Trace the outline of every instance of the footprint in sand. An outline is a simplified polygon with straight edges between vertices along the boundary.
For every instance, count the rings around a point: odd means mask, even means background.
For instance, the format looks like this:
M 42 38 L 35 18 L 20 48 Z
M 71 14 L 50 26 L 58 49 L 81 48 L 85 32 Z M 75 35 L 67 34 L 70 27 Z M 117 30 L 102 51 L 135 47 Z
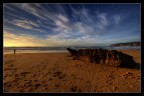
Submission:
M 130 78 L 134 75 L 132 74 L 134 73 L 128 72 L 125 73 L 121 76 L 125 78 L 125 79 Z
M 48 80 L 51 81 L 53 79 L 51 78 Z
M 15 65 L 11 64 L 7 67 L 13 67 Z
M 41 86 L 41 84 L 35 84 L 34 87 L 37 88 Z
M 62 78 L 66 77 L 66 74 L 61 72 L 62 71 L 57 70 L 53 73 L 54 75 L 52 76 L 57 77 L 60 79 L 64 79 Z
M 54 90 L 56 91 L 54 92 L 60 92 L 60 89 L 58 88 Z
M 18 77 L 19 74 L 15 74 L 15 77 Z
M 17 70 L 17 68 L 5 68 L 4 70 L 6 71 L 7 70 Z
M 55 87 L 60 87 L 60 84 L 55 84 Z
M 118 86 L 113 86 L 112 89 L 114 91 L 116 91 L 118 88 Z
M 90 90 L 92 86 L 91 82 L 89 81 L 88 82 L 87 80 L 86 85 L 87 90 L 91 91 Z
M 76 86 L 72 85 L 70 89 L 70 91 L 75 92 L 81 92 L 81 90 L 82 89 L 78 88 L 78 86 Z
M 39 80 L 34 80 L 34 82 L 37 82 Z
M 30 72 L 23 72 L 19 74 L 23 75 L 21 76 L 25 76 L 26 74 L 30 74 Z

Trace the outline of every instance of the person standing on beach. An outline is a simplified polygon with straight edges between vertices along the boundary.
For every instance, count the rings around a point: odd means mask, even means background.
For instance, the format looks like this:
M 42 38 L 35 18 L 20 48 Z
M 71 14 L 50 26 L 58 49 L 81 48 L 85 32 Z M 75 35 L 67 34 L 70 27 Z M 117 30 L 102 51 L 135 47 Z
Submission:
M 16 51 L 14 48 L 14 55 Z

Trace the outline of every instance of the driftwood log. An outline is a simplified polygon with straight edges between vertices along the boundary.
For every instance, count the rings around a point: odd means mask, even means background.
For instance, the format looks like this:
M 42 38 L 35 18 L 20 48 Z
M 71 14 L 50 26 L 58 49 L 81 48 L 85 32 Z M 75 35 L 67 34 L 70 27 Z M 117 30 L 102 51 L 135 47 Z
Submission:
M 133 56 L 128 55 L 121 52 L 119 52 L 115 50 L 98 49 L 82 49 L 76 50 L 69 48 L 66 49 L 70 52 L 73 57 L 73 59 L 78 60 L 80 60 L 93 63 L 101 64 L 110 65 L 108 66 L 123 67 L 132 67 L 136 64 L 134 60 L 133 61 Z

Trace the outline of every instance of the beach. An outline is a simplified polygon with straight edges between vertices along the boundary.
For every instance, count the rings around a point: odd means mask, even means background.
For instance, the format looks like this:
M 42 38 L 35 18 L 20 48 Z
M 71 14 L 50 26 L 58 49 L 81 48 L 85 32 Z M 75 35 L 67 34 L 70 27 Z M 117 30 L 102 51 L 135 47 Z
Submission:
M 3 67 L 3 73 L 4 75 L 3 80 L 3 84 L 4 92 L 62 92 L 66 93 L 71 92 L 86 92 L 96 93 L 98 92 L 103 93 L 107 93 L 107 92 L 111 93 L 116 92 L 120 93 L 131 92 L 137 93 L 141 92 L 141 71 L 140 67 L 141 61 L 141 54 L 140 50 L 117 50 L 132 56 L 136 63 L 138 63 L 136 67 L 134 68 L 126 68 L 114 67 L 98 64 L 86 62 L 78 60 L 73 60 L 69 52 L 53 53 L 29 53 L 9 54 L 4 54 Z

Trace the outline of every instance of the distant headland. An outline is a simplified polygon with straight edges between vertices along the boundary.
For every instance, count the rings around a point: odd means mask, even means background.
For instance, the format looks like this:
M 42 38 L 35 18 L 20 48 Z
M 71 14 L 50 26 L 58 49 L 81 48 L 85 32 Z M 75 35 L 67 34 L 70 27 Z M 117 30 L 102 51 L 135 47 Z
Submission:
M 120 43 L 112 44 L 109 46 L 140 46 L 140 42 L 129 42 L 125 43 Z

